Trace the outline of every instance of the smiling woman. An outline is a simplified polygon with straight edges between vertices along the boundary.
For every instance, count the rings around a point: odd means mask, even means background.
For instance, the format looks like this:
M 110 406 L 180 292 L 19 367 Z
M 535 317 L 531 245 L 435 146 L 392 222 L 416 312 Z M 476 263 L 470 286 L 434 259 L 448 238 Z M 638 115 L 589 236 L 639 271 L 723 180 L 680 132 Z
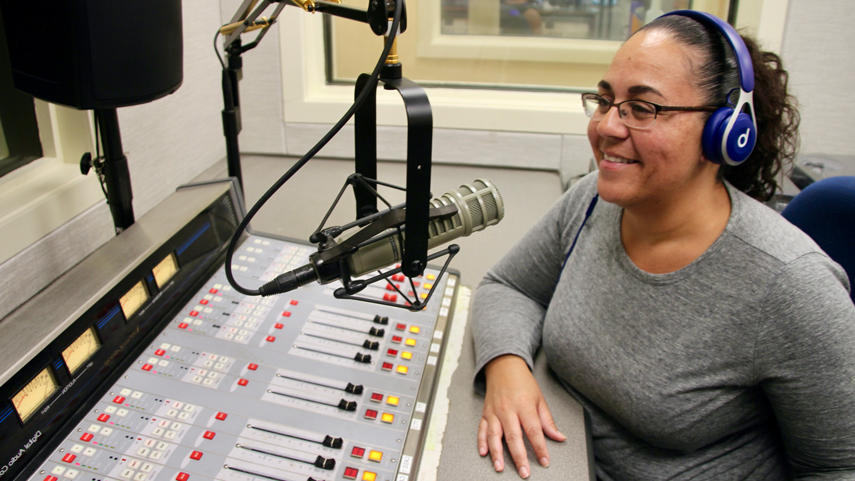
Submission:
M 849 299 L 846 274 L 804 234 L 762 203 L 776 188 L 772 174 L 793 155 L 799 116 L 786 90 L 787 76 L 776 55 L 761 52 L 753 40 L 743 39 L 723 21 L 691 11 L 660 17 L 637 32 L 619 49 L 595 93 L 582 96 L 590 121 L 586 130 L 599 170 L 575 184 L 487 274 L 473 300 L 473 335 L 476 353 L 476 387 L 486 393 L 477 439 L 481 456 L 491 455 L 496 471 L 504 471 L 503 437 L 521 478 L 529 477 L 531 469 L 523 440 L 527 437 L 541 466 L 550 464 L 546 439 L 564 440 L 529 370 L 536 350 L 541 347 L 552 370 L 592 417 L 593 448 L 598 479 L 783 479 L 855 472 L 855 405 L 841 401 L 855 396 L 855 307 Z

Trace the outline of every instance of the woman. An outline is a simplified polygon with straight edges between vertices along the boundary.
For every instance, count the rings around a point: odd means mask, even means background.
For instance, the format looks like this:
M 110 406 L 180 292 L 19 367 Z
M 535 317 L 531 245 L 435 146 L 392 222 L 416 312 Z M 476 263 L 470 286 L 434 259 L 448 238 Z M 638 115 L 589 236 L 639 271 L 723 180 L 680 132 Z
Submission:
M 587 133 L 600 170 L 575 184 L 488 274 L 474 296 L 473 325 L 476 353 L 476 388 L 485 389 L 485 402 L 477 439 L 480 455 L 490 454 L 497 472 L 512 461 L 523 479 L 531 473 L 523 438 L 528 438 L 541 466 L 550 464 L 546 438 L 563 441 L 529 369 L 535 352 L 541 344 L 550 365 L 569 391 L 591 414 L 597 477 L 601 479 L 777 479 L 826 474 L 830 479 L 855 478 L 855 308 L 849 299 L 847 274 L 802 233 L 760 202 L 774 193 L 781 162 L 794 156 L 798 116 L 786 92 L 786 76 L 776 55 L 760 52 L 753 40 L 745 39 L 755 71 L 754 105 L 758 128 L 757 146 L 743 166 L 715 165 L 702 150 L 702 133 L 711 107 L 725 106 L 730 91 L 740 90 L 734 55 L 719 31 L 684 15 L 659 18 L 632 36 L 619 50 L 594 95 L 585 96 L 591 117 Z M 657 108 L 630 100 L 696 109 L 662 110 L 636 119 L 633 109 Z M 512 460 L 503 459 L 502 437 L 508 445 Z

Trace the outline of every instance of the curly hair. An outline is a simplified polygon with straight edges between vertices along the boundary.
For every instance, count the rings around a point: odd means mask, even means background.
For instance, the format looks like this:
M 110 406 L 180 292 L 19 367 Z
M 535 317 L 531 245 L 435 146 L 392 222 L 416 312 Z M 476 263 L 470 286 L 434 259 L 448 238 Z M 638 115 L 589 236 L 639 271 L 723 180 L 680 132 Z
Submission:
M 734 186 L 757 200 L 766 201 L 778 191 L 778 177 L 784 167 L 789 168 L 796 154 L 799 144 L 798 128 L 800 120 L 796 99 L 787 92 L 788 72 L 783 69 L 780 57 L 776 53 L 762 51 L 757 42 L 749 36 L 741 34 L 752 60 L 754 70 L 755 86 L 753 93 L 754 116 L 758 127 L 756 146 L 748 159 L 739 166 L 722 165 L 719 171 L 719 177 L 728 181 Z M 727 105 L 729 96 L 740 89 L 738 69 L 735 55 L 724 36 L 713 27 L 684 16 L 673 15 L 658 18 L 638 31 L 657 29 L 671 34 L 675 40 L 699 52 L 701 60 L 700 65 L 695 65 L 695 86 L 705 95 L 706 105 Z

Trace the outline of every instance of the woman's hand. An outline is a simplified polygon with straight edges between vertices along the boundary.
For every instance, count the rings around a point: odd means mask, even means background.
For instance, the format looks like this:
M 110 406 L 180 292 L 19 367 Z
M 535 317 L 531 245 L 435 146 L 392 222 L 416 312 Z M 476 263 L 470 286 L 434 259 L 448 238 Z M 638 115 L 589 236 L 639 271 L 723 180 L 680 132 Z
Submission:
M 504 355 L 494 359 L 485 366 L 486 386 L 486 395 L 478 432 L 478 446 L 480 455 L 484 456 L 490 453 L 496 471 L 501 472 L 504 468 L 502 437 L 504 437 L 513 460 L 521 477 L 526 479 L 531 474 L 522 432 L 528 437 L 541 466 L 549 466 L 549 455 L 544 434 L 556 441 L 563 441 L 567 438 L 557 428 L 537 383 L 523 359 L 514 355 Z

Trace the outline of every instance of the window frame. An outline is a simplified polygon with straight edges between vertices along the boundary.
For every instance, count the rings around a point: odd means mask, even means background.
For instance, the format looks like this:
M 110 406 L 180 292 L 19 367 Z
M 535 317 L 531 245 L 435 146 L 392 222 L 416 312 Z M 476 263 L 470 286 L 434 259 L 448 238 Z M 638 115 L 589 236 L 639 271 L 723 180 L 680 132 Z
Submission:
M 433 111 L 435 128 L 449 129 L 585 135 L 588 122 L 577 93 L 493 89 L 428 87 L 427 91 Z M 283 85 L 284 119 L 286 123 L 305 123 L 328 124 L 335 123 L 353 102 L 353 86 L 327 83 L 323 21 L 320 14 L 312 15 L 287 8 L 279 18 L 280 24 L 279 34 Z M 759 38 L 766 49 L 779 52 L 786 20 L 788 0 L 758 0 L 754 2 L 739 2 L 736 28 L 744 28 Z M 377 100 L 377 125 L 406 126 L 406 119 L 399 99 L 393 93 L 379 90 Z M 440 35 L 438 23 L 420 29 L 425 38 L 407 38 L 406 32 L 399 41 L 414 41 L 429 54 L 433 51 L 441 51 L 450 40 L 459 40 L 458 35 Z M 617 42 L 579 40 L 574 47 L 586 59 L 597 53 L 610 52 L 602 63 L 608 63 L 619 46 Z M 439 22 L 439 2 L 426 1 L 419 4 L 420 13 L 427 8 L 430 21 Z M 538 44 L 548 39 L 530 39 Z M 606 47 L 610 43 L 617 43 L 616 47 Z

